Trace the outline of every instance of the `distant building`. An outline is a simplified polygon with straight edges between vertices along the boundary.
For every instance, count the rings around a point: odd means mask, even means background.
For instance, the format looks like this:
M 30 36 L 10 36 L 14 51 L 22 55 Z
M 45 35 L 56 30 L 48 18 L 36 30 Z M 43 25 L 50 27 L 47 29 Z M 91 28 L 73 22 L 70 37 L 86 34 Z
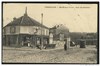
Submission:
M 64 26 L 65 25 L 59 24 L 61 25 L 57 25 L 51 28 L 50 29 L 50 33 L 54 34 L 53 35 L 53 39 L 55 40 L 59 40 L 62 41 L 66 38 L 69 37 L 69 29 Z
M 97 45 L 97 33 L 87 33 L 86 38 L 85 36 L 86 42 L 86 44 L 89 45 Z
M 64 25 L 60 24 L 61 25 L 57 25 L 49 29 L 51 30 L 49 31 L 51 36 L 50 37 L 49 42 L 52 44 L 56 44 L 56 48 L 63 48 L 65 43 L 65 39 L 67 42 L 67 46 L 69 49 L 70 43 L 70 39 L 69 32 L 70 34 L 68 27 L 67 29 Z
M 85 33 L 85 35 L 78 39 L 77 40 L 78 44 L 81 42 L 79 41 L 84 41 L 86 45 L 97 45 L 97 33 Z
M 10 46 L 20 46 L 18 47 L 25 46 L 30 46 L 30 45 L 34 47 L 37 47 L 35 46 L 41 44 L 42 41 L 44 45 L 45 44 L 49 44 L 49 28 L 43 25 L 35 20 L 28 16 L 27 12 L 27 8 L 26 7 L 25 14 L 24 15 L 18 18 L 14 18 L 13 21 L 8 24 L 4 27 L 3 28 L 3 45 Z

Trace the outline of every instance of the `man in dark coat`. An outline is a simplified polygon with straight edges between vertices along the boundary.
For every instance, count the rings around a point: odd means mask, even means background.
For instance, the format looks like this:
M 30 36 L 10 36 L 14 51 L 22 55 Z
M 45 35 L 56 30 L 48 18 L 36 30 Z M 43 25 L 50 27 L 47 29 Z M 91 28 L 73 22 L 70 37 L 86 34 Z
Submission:
M 65 40 L 64 49 L 66 52 L 67 48 L 67 40 Z

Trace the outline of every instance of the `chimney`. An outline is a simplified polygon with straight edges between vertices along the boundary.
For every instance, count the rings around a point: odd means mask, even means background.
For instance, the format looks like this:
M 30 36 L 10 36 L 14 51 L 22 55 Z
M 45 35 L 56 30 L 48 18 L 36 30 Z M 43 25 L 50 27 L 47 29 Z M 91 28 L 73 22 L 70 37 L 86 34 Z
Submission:
M 25 13 L 24 15 L 28 16 L 27 15 L 27 8 L 26 6 Z

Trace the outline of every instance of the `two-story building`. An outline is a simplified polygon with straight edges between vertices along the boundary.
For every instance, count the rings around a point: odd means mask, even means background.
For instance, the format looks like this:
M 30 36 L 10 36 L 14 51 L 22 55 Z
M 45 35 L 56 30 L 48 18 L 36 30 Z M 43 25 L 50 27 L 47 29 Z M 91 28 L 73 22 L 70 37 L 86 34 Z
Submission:
M 49 29 L 51 30 L 49 32 L 53 34 L 53 38 L 54 40 L 58 40 L 62 41 L 66 38 L 69 37 L 69 29 L 65 26 L 61 24 L 59 25 L 57 25 Z
M 34 47 L 36 47 L 36 45 L 45 44 L 49 44 L 49 28 L 40 23 L 32 18 L 28 16 L 27 12 L 27 8 L 26 7 L 25 14 L 24 15 L 18 18 L 14 18 L 13 21 L 8 24 L 4 27 L 3 28 L 3 45 L 10 46 L 20 46 L 18 47 L 26 46 L 30 46 L 30 45 Z
M 65 39 L 67 42 L 67 46 L 69 49 L 70 45 L 70 38 L 69 33 L 70 33 L 68 28 L 65 26 L 61 24 L 59 25 L 57 25 L 49 29 L 51 30 L 48 32 L 50 32 L 50 36 L 49 43 L 52 44 L 56 44 L 56 48 L 63 48 L 65 43 Z

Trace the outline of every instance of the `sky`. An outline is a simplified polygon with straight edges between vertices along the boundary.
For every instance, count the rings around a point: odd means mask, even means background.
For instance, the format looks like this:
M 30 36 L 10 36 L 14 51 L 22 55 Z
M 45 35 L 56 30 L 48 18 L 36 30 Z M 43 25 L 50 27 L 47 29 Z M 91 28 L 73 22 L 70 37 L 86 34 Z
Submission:
M 52 4 L 48 4 L 34 3 L 30 3 L 32 4 L 28 3 L 27 4 L 25 3 L 7 3 L 5 4 L 4 2 L 3 7 L 3 26 L 5 26 L 6 25 L 12 21 L 13 21 L 14 16 L 15 17 L 18 18 L 24 15 L 25 11 L 26 6 L 27 7 L 27 11 L 28 15 L 29 16 L 37 21 L 41 23 L 41 13 L 43 13 L 43 24 L 48 27 L 50 28 L 56 25 L 62 24 L 68 28 L 70 32 L 97 32 L 97 4 L 69 4 L 71 3 L 67 4 L 69 3 L 65 4 L 58 4 L 56 3 Z

